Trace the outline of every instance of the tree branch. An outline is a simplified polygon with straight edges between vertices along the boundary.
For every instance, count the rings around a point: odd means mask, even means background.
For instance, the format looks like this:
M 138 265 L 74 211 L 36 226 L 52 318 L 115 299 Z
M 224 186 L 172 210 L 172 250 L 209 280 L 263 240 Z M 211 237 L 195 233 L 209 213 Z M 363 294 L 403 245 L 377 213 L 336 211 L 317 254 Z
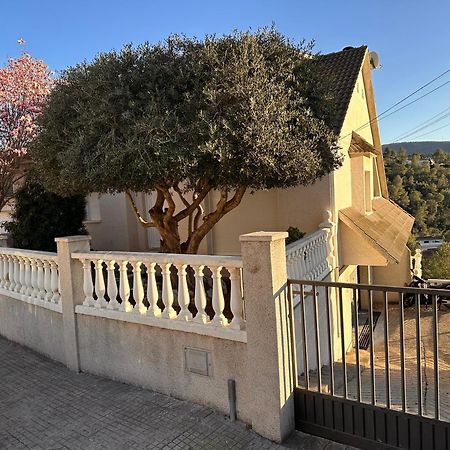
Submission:
M 178 185 L 174 185 L 173 188 L 177 194 L 178 194 L 180 199 L 186 207 L 190 207 L 190 204 L 183 195 Z
M 133 210 L 140 224 L 146 228 L 153 227 L 155 227 L 155 224 L 153 222 L 149 222 L 144 219 L 143 218 L 130 192 L 126 190 L 126 194 L 131 204 Z
M 197 194 L 197 197 L 193 201 L 190 206 L 181 211 L 174 216 L 175 221 L 179 222 L 194 212 L 200 205 L 210 191 L 212 187 L 208 178 L 203 184 L 200 190 Z
M 166 227 L 169 227 L 169 223 L 171 220 L 175 211 L 176 206 L 171 194 L 170 193 L 168 188 L 160 186 L 156 187 L 163 193 L 165 201 L 167 202 L 168 206 L 167 210 L 164 213 L 163 222 Z

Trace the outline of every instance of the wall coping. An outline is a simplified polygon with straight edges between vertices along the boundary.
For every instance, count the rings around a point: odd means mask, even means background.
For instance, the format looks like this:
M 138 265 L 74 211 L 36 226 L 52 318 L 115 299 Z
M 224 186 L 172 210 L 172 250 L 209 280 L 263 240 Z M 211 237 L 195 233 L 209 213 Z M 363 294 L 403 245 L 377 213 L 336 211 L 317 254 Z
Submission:
M 60 303 L 57 304 L 52 302 L 45 301 L 45 302 L 39 299 L 32 298 L 32 297 L 15 292 L 10 291 L 2 288 L 0 288 L 0 295 L 18 300 L 26 303 L 44 308 L 62 314 L 62 304 Z
M 63 242 L 67 243 L 72 242 L 86 241 L 90 241 L 91 240 L 91 236 L 89 235 L 75 235 L 77 236 L 60 237 L 54 238 L 55 242 Z
M 91 306 L 77 305 L 75 308 L 75 313 L 78 314 L 104 318 L 126 322 L 150 326 L 166 329 L 198 334 L 223 339 L 240 342 L 247 343 L 247 332 L 244 330 L 238 330 L 230 328 L 218 327 L 211 324 L 201 324 L 194 321 L 184 322 L 180 320 L 154 317 L 137 313 L 133 313 L 92 307 Z
M 275 241 L 288 238 L 288 232 L 273 232 L 259 231 L 245 234 L 240 236 L 239 237 L 240 242 L 245 242 L 266 241 Z

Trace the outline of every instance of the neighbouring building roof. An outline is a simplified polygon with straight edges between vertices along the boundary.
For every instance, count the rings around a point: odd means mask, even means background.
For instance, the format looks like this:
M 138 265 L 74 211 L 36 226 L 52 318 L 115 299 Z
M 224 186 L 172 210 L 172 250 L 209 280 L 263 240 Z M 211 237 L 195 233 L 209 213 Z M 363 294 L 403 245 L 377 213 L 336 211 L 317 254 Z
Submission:
M 364 214 L 352 207 L 344 209 L 339 212 L 339 218 L 350 228 L 362 237 L 373 247 L 384 255 L 392 262 L 399 263 L 402 256 L 414 222 L 414 218 L 393 202 L 382 197 L 373 200 L 373 212 L 369 214 Z
M 352 132 L 352 137 L 349 149 L 349 153 L 350 157 L 355 156 L 367 155 L 371 154 L 378 155 L 381 153 L 375 147 L 358 134 L 356 132 Z
M 324 78 L 329 81 L 335 98 L 336 106 L 336 111 L 333 126 L 336 132 L 340 132 L 343 124 L 359 73 L 362 67 L 368 46 L 362 46 L 356 48 L 350 47 L 338 52 L 318 56 L 317 61 Z

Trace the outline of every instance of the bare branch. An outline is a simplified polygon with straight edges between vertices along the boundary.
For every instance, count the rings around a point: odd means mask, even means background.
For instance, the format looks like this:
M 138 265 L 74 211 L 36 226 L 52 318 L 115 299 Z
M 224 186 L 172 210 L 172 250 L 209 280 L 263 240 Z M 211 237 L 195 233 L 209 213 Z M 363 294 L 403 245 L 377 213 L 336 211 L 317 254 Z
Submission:
M 204 210 L 201 204 L 199 206 L 195 215 L 193 225 L 194 230 L 197 230 L 198 228 L 199 223 L 200 219 L 204 214 Z
M 177 194 L 178 194 L 180 199 L 187 208 L 188 206 L 189 208 L 190 204 L 183 195 L 178 185 L 174 185 L 173 188 Z
M 209 180 L 206 180 L 201 189 L 198 193 L 197 196 L 191 204 L 191 205 L 178 213 L 174 217 L 175 221 L 179 222 L 194 212 L 205 198 L 212 188 Z
M 155 224 L 153 222 L 149 222 L 144 219 L 141 214 L 130 192 L 126 190 L 126 194 L 131 204 L 133 210 L 140 224 L 146 228 L 153 227 L 155 227 Z
M 167 202 L 168 206 L 167 210 L 164 213 L 163 222 L 166 227 L 168 227 L 171 220 L 175 211 L 176 206 L 171 194 L 170 193 L 168 188 L 161 186 L 157 186 L 158 189 L 163 193 L 165 201 Z

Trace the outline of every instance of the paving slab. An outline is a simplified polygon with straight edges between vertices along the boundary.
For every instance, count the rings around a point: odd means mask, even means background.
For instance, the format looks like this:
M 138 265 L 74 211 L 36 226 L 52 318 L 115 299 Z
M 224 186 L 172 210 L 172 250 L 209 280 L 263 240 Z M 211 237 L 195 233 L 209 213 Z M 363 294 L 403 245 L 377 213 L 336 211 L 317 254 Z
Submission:
M 284 445 L 278 445 L 258 435 L 242 422 L 232 422 L 224 415 L 209 408 L 147 390 L 92 375 L 69 371 L 66 367 L 17 344 L 0 338 L 0 449 L 24 449 L 47 450 L 53 449 L 102 450 L 127 449 L 212 449 L 313 449 L 342 450 L 349 447 L 297 432 Z

